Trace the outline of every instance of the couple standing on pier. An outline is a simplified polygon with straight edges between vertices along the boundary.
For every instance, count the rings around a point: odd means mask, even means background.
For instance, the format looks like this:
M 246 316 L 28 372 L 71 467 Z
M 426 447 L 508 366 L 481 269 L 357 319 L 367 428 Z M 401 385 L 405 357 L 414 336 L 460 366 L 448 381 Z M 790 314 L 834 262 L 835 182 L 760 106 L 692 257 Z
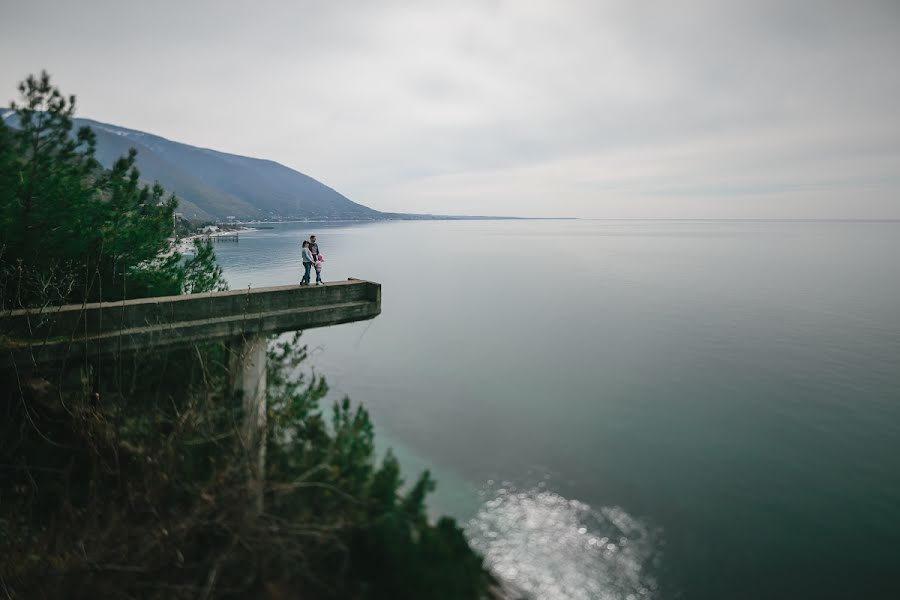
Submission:
M 317 244 L 315 235 L 310 235 L 309 240 L 304 240 L 302 244 L 302 261 L 304 269 L 304 274 L 301 280 L 301 285 L 310 285 L 311 269 L 314 267 L 316 275 L 316 285 L 324 285 L 321 275 L 322 265 L 324 261 Z

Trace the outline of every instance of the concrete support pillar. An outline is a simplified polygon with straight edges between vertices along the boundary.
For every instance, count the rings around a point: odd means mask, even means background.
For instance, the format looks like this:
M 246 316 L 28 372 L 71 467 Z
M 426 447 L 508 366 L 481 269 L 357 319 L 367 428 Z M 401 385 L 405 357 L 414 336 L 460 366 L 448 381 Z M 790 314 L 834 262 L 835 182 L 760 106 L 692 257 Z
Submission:
M 266 360 L 267 340 L 265 336 L 247 336 L 229 342 L 229 370 L 231 394 L 242 402 L 244 411 L 244 422 L 241 429 L 241 435 L 245 446 L 250 454 L 250 481 L 251 489 L 256 498 L 256 508 L 260 513 L 263 509 L 263 496 L 265 468 L 265 436 L 267 407 L 266 402 Z

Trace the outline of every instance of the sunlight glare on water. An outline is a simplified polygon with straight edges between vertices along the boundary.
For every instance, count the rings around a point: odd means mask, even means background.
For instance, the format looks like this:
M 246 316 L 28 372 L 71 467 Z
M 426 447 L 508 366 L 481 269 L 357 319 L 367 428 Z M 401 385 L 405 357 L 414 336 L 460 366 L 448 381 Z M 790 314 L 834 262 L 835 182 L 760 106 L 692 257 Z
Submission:
M 583 502 L 567 499 L 553 492 L 536 489 L 521 491 L 505 487 L 489 488 L 483 493 L 490 498 L 468 524 L 468 533 L 474 547 L 483 554 L 492 571 L 518 591 L 543 600 L 636 600 L 657 598 L 657 583 L 651 572 L 660 560 L 661 533 L 617 507 L 592 508 Z

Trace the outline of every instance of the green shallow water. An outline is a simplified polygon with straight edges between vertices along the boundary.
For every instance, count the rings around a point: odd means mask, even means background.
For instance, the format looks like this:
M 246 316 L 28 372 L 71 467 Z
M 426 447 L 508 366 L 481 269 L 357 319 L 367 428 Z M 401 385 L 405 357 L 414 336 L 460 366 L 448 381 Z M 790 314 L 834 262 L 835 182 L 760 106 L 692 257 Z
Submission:
M 383 313 L 374 321 L 306 332 L 315 368 L 327 376 L 337 396 L 345 393 L 369 406 L 383 436 L 412 468 L 430 467 L 440 480 L 434 508 L 457 515 L 498 573 L 539 598 L 795 598 L 900 597 L 900 304 L 900 222 L 661 221 L 480 221 L 343 224 L 284 224 L 242 235 L 238 244 L 217 244 L 218 255 L 233 289 L 298 282 L 300 237 L 316 232 L 325 258 L 325 279 L 366 278 L 383 283 Z

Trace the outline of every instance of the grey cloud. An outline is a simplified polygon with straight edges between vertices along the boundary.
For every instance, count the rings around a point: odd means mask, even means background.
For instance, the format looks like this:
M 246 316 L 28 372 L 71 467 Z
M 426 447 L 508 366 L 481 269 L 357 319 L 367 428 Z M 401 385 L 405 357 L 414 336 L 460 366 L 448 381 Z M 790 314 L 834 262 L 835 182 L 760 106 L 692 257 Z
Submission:
M 118 2 L 23 3 L 7 10 L 0 32 L 0 78 L 12 93 L 16 80 L 46 66 L 65 90 L 79 94 L 82 114 L 199 145 L 274 159 L 314 175 L 356 199 L 381 209 L 424 212 L 604 216 L 776 216 L 900 216 L 899 186 L 893 174 L 900 172 L 900 116 L 894 107 L 900 88 L 898 27 L 900 15 L 896 2 L 596 2 L 518 2 L 158 2 L 139 4 Z

